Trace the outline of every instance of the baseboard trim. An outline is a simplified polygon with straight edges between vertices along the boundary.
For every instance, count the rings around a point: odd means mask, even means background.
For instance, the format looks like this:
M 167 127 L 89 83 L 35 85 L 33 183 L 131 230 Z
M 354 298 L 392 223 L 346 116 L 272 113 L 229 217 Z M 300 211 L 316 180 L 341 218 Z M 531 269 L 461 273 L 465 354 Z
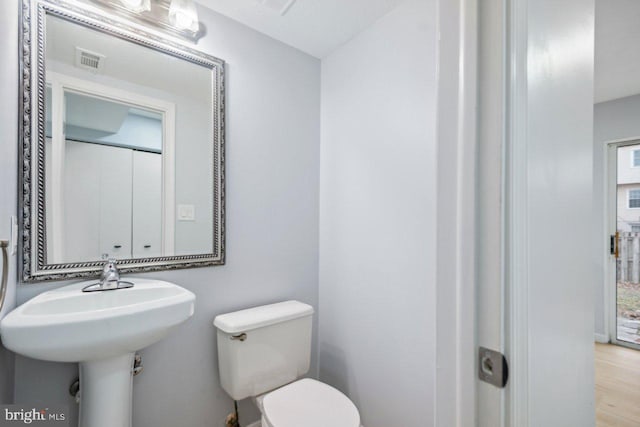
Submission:
M 608 335 L 604 334 L 600 334 L 596 333 L 595 336 L 595 342 L 602 343 L 604 343 L 605 344 L 610 342 L 609 337 Z

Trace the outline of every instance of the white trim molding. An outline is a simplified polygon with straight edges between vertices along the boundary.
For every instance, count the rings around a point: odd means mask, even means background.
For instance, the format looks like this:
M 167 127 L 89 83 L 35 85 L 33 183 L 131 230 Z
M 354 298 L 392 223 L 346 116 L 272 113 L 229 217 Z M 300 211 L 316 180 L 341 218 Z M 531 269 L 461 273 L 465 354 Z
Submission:
M 477 0 L 438 0 L 438 39 L 437 152 L 438 167 L 437 228 L 437 292 L 436 361 L 436 405 L 434 425 L 452 427 L 476 426 L 475 360 L 476 348 L 475 323 L 475 216 L 476 190 L 475 186 L 476 140 L 477 36 Z
M 528 233 L 528 213 L 529 209 L 528 192 L 528 122 L 527 118 L 528 90 L 527 62 L 528 58 L 528 0 L 511 0 L 508 7 L 507 62 L 508 71 L 507 82 L 507 138 L 503 158 L 505 162 L 504 168 L 505 220 L 503 233 L 504 239 L 504 266 L 505 288 L 507 296 L 506 333 L 506 353 L 510 367 L 510 386 L 507 392 L 506 415 L 507 425 L 513 427 L 529 427 L 529 352 L 528 343 L 529 329 L 528 300 L 529 296 Z

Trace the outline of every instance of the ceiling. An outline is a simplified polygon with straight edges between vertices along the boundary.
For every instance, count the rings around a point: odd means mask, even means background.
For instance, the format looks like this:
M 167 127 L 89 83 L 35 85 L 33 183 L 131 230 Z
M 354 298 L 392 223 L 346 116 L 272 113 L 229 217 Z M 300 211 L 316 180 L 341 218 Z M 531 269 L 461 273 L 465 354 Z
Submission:
M 202 5 L 276 39 L 318 58 L 323 58 L 400 4 L 404 0 L 297 0 L 284 16 L 262 4 L 263 0 L 196 0 Z M 595 103 L 640 94 L 640 18 L 640 0 L 596 0 Z
M 266 0 L 267 5 L 262 4 L 264 0 L 196 0 L 200 4 L 284 43 L 299 49 L 318 58 L 323 58 L 403 2 L 405 0 L 297 0 L 284 16 L 267 6 L 273 0 Z
M 601 102 L 633 95 L 640 93 L 640 0 L 596 0 L 595 87 L 595 103 Z
M 318 58 L 323 58 L 403 2 L 404 0 L 296 0 L 284 16 L 268 6 L 269 3 L 287 2 L 283 0 L 196 0 L 202 5 L 242 23 L 256 30 Z M 603 102 L 640 93 L 640 12 L 640 0 L 596 0 L 595 63 L 595 103 Z M 129 80 L 137 67 L 128 67 L 132 59 L 121 46 L 107 46 L 99 40 L 98 32 L 91 32 L 78 25 L 75 33 L 68 30 L 59 32 L 55 25 L 51 30 L 59 37 L 62 45 L 74 45 L 74 40 L 82 40 L 81 47 L 94 49 L 108 54 L 107 67 L 113 70 L 126 70 Z M 149 75 L 141 75 L 139 80 L 151 86 L 166 87 L 168 81 L 183 75 L 188 70 L 177 70 L 173 67 L 187 67 L 186 63 L 177 62 L 169 67 L 157 64 L 156 70 L 168 70 L 159 82 L 149 82 Z M 60 51 L 54 53 L 56 59 L 72 63 L 72 50 L 67 50 L 64 54 Z M 181 86 L 198 87 L 189 83 L 191 79 L 180 79 Z M 145 60 L 166 61 L 160 54 Z M 49 42 L 46 49 L 51 50 Z M 137 51 L 136 55 L 145 54 Z

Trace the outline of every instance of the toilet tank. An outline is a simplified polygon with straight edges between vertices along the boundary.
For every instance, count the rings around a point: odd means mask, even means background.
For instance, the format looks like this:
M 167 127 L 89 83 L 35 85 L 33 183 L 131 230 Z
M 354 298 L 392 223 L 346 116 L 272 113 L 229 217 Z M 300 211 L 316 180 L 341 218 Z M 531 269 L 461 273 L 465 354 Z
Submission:
M 220 315 L 215 318 L 214 323 L 217 330 L 218 363 L 221 386 L 235 401 L 260 395 L 296 380 L 308 372 L 310 363 L 313 306 L 296 301 L 287 301 L 274 304 L 261 306 Z

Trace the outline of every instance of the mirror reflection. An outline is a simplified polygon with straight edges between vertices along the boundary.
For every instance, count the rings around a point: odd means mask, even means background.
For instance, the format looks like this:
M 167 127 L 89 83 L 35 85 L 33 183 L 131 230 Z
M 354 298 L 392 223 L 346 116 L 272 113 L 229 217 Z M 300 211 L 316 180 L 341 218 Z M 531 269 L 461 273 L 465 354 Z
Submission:
M 106 258 L 131 259 L 180 255 L 208 254 L 213 252 L 214 214 L 213 168 L 212 73 L 209 68 L 118 38 L 52 15 L 46 15 L 46 75 L 45 150 L 46 264 L 73 263 L 95 261 Z
M 165 253 L 171 252 L 173 248 L 163 247 L 162 236 L 173 232 L 169 224 L 162 224 L 162 169 L 163 115 L 157 112 L 64 90 L 63 94 L 64 116 L 64 147 L 55 147 L 62 152 L 60 173 L 62 194 L 53 195 L 53 181 L 50 176 L 46 176 L 48 216 L 48 253 L 53 263 L 62 263 L 105 257 L 120 259 L 160 256 Z M 54 175 L 53 150 L 50 121 L 47 117 L 46 153 L 46 173 Z

